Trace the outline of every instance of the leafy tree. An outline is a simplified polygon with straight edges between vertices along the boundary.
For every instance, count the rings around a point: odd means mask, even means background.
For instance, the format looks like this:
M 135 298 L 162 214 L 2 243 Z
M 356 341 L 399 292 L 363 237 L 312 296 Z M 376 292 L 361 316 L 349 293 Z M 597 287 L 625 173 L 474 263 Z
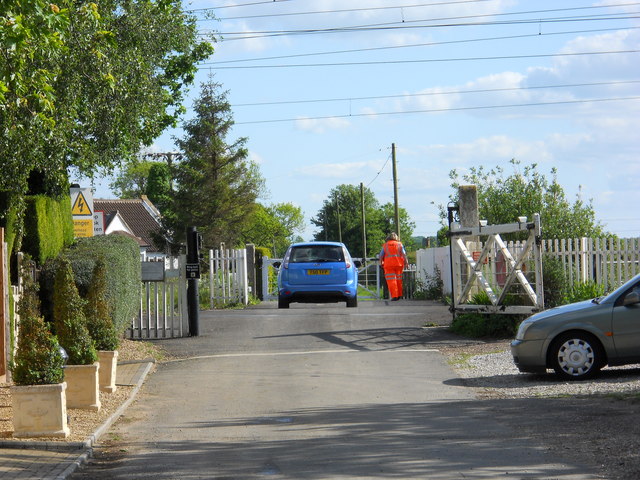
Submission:
M 487 170 L 483 166 L 471 168 L 469 173 L 461 176 L 454 169 L 449 173 L 455 193 L 450 198 L 451 202 L 457 203 L 457 188 L 463 184 L 472 184 L 477 186 L 479 215 L 490 224 L 513 223 L 518 216 L 526 216 L 531 220 L 536 212 L 541 216 L 542 232 L 543 238 L 564 238 L 595 237 L 604 235 L 603 227 L 595 220 L 595 213 L 591 201 L 585 203 L 578 195 L 573 203 L 568 200 L 562 187 L 557 180 L 557 171 L 554 167 L 551 171 L 551 178 L 547 178 L 537 170 L 537 163 L 520 168 L 520 162 L 512 159 L 513 173 L 507 176 L 500 166 Z M 446 209 L 440 205 L 441 219 L 446 220 Z M 439 239 L 445 241 L 446 226 L 439 233 Z
M 220 92 L 220 84 L 210 81 L 202 85 L 200 96 L 194 104 L 195 117 L 183 124 L 185 136 L 176 142 L 182 153 L 182 160 L 174 165 L 173 176 L 176 184 L 171 210 L 181 214 L 165 217 L 165 221 L 175 240 L 180 241 L 184 239 L 187 226 L 196 226 L 203 237 L 205 244 L 213 246 L 223 242 L 230 246 L 237 244 L 256 210 L 256 200 L 264 190 L 264 181 L 256 164 L 247 158 L 246 138 L 240 138 L 229 143 L 227 138 L 234 123 L 226 92 Z
M 155 162 L 141 159 L 139 157 L 126 163 L 110 184 L 110 188 L 118 198 L 125 199 L 140 198 L 142 194 L 146 194 L 150 171 Z
M 362 236 L 361 195 L 359 186 L 342 184 L 331 190 L 328 199 L 324 200 L 322 208 L 311 222 L 321 229 L 315 235 L 315 240 L 330 240 L 337 241 L 341 238 L 353 256 L 361 256 L 363 251 Z M 389 203 L 381 206 L 370 189 L 364 188 L 364 201 L 366 228 L 367 256 L 374 256 L 379 253 L 387 235 L 395 230 L 393 205 Z M 403 241 L 410 241 L 414 226 L 405 210 L 400 208 L 400 236 Z
M 273 258 L 283 256 L 289 244 L 299 240 L 298 234 L 302 232 L 304 228 L 304 216 L 300 207 L 297 207 L 290 203 L 280 203 L 266 207 L 260 204 L 256 205 L 252 220 L 244 233 L 243 238 L 243 243 L 253 243 L 259 246 L 268 247 Z
M 195 18 L 185 13 L 180 0 L 109 0 L 99 3 L 62 0 L 52 3 L 42 0 L 4 0 L 0 17 L 0 190 L 9 193 L 8 207 L 18 211 L 15 220 L 19 232 L 24 208 L 23 196 L 28 192 L 59 195 L 68 191 L 68 171 L 73 170 L 91 177 L 102 170 L 109 171 L 123 160 L 131 157 L 143 145 L 148 145 L 167 127 L 175 124 L 183 110 L 184 87 L 193 82 L 197 63 L 212 53 L 211 43 L 199 40 Z
M 173 192 L 171 170 L 168 164 L 161 162 L 154 162 L 150 167 L 147 181 L 146 194 L 155 206 L 163 213 L 167 214 L 171 206 Z

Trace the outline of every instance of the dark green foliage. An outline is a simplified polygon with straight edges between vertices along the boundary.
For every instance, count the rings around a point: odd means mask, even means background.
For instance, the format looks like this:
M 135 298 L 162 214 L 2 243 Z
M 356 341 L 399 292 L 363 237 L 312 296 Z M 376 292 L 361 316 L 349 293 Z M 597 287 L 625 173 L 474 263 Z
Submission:
M 176 242 L 184 241 L 186 227 L 196 225 L 206 246 L 216 246 L 223 242 L 232 247 L 240 242 L 241 236 L 252 220 L 252 215 L 256 208 L 256 201 L 264 191 L 264 182 L 257 164 L 249 159 L 245 137 L 234 140 L 229 139 L 233 125 L 231 106 L 227 98 L 227 93 L 222 91 L 220 84 L 210 81 L 202 85 L 200 96 L 195 101 L 193 118 L 183 124 L 184 137 L 175 142 L 183 154 L 182 159 L 172 167 L 176 188 L 171 207 L 163 210 L 163 221 L 167 230 L 171 231 Z
M 84 302 L 80 296 L 74 281 L 73 272 L 69 260 L 63 257 L 58 263 L 54 284 L 53 307 L 53 315 L 55 330 L 60 343 L 65 349 L 69 357 L 69 365 L 89 365 L 97 361 L 97 354 L 87 328 L 87 323 L 84 311 Z
M 4 241 L 8 244 L 8 252 L 11 254 L 14 250 L 14 246 L 16 242 L 18 226 L 18 212 L 19 210 L 12 200 L 14 197 L 8 192 L 4 191 L 0 193 L 0 227 L 5 228 L 5 237 Z
M 472 313 L 467 314 L 457 315 L 452 322 L 450 329 L 453 332 L 460 335 L 473 338 L 508 338 L 513 337 L 522 318 L 516 315 L 495 314 L 495 315 Z
M 566 300 L 568 295 L 567 288 L 567 282 L 562 261 L 558 258 L 550 255 L 543 256 L 543 269 L 544 303 L 545 308 L 552 308 L 567 303 Z
M 150 167 L 147 180 L 146 193 L 151 202 L 157 207 L 160 212 L 165 212 L 171 206 L 173 192 L 170 166 L 166 163 L 153 162 Z
M 25 233 L 23 241 L 23 251 L 30 254 L 40 264 L 56 256 L 67 246 L 73 242 L 73 223 L 70 206 L 70 197 L 65 195 L 58 199 L 41 195 L 27 197 L 26 202 L 25 227 Z
M 117 350 L 119 343 L 119 338 L 109 313 L 109 306 L 106 299 L 107 288 L 106 285 L 106 267 L 103 260 L 98 260 L 93 272 L 93 276 L 86 299 L 85 311 L 87 320 L 87 327 L 97 350 L 103 350 L 110 351 Z
M 63 370 L 64 361 L 56 338 L 52 335 L 40 314 L 40 308 L 36 285 L 31 279 L 30 275 L 24 274 L 24 291 L 18 306 L 18 311 L 20 315 L 20 326 L 17 350 L 11 367 L 12 369 L 13 380 L 16 385 L 36 385 L 61 383 L 64 377 Z
M 139 248 L 136 242 L 127 237 L 119 235 L 107 235 L 80 239 L 70 248 L 65 251 L 65 255 L 71 262 L 77 287 L 81 296 L 86 297 L 91 283 L 96 262 L 102 259 L 106 268 L 106 298 L 109 308 L 109 313 L 119 336 L 123 333 L 139 310 L 140 295 L 140 259 Z M 52 283 L 59 260 L 55 259 L 46 263 L 43 267 L 40 276 L 43 304 L 51 306 L 53 296 Z M 50 307 L 43 312 L 46 319 L 50 319 L 52 314 Z

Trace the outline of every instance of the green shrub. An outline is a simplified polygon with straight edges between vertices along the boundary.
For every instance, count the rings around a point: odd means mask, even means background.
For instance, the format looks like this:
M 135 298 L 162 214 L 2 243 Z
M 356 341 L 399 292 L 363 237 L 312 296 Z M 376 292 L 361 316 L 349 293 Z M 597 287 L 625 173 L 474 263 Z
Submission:
M 605 294 L 604 286 L 592 281 L 586 282 L 577 282 L 571 287 L 568 298 L 568 303 L 573 303 L 592 299 L 601 296 Z
M 16 385 L 37 385 L 62 383 L 64 376 L 63 369 L 64 361 L 58 341 L 50 332 L 40 313 L 40 305 L 37 290 L 37 286 L 29 274 L 24 274 L 24 290 L 18 306 L 18 311 L 20 315 L 20 326 L 17 350 L 11 365 L 13 380 Z
M 73 272 L 69 260 L 63 257 L 58 263 L 54 284 L 53 307 L 53 317 L 55 329 L 60 343 L 67 352 L 69 359 L 69 364 L 76 365 L 89 365 L 97 361 L 97 354 L 88 330 L 86 318 L 84 312 L 84 301 L 80 296 L 74 281 Z
M 550 255 L 545 255 L 543 259 L 543 281 L 544 303 L 544 308 L 550 308 L 565 304 L 568 296 L 567 281 L 562 261 L 557 257 Z
M 106 267 L 103 260 L 98 260 L 94 269 L 93 276 L 86 299 L 85 312 L 89 333 L 94 342 L 94 345 L 97 350 L 112 351 L 118 348 L 120 341 L 118 334 L 110 317 L 109 308 L 106 298 Z
M 458 315 L 453 319 L 450 330 L 456 334 L 472 338 L 508 338 L 513 337 L 522 318 L 516 315 L 467 313 L 467 314 Z
M 415 299 L 432 300 L 443 300 L 444 296 L 444 285 L 441 276 L 440 268 L 436 267 L 432 275 L 425 274 L 425 282 L 417 281 L 417 287 L 414 296 Z
M 139 247 L 135 241 L 130 238 L 119 235 L 105 235 L 80 239 L 63 253 L 71 261 L 75 282 L 81 296 L 86 297 L 92 282 L 94 267 L 99 260 L 103 260 L 106 270 L 106 292 L 105 296 L 109 307 L 109 314 L 118 335 L 121 336 L 139 311 L 140 303 L 140 258 Z M 47 320 L 52 318 L 52 304 L 53 292 L 52 285 L 59 259 L 48 260 L 43 266 L 40 274 L 41 295 L 43 306 L 43 314 Z

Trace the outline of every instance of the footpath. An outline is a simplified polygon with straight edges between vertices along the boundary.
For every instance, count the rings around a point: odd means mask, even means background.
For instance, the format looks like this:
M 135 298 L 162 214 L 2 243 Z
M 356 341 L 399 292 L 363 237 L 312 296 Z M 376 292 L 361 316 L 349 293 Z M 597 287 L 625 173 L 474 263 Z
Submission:
M 117 385 L 134 387 L 128 399 L 94 432 L 83 442 L 73 442 L 4 440 L 0 442 L 0 480 L 61 480 L 65 479 L 90 458 L 94 447 L 99 439 L 124 412 L 136 396 L 153 365 L 150 361 L 142 362 L 129 362 L 118 365 Z

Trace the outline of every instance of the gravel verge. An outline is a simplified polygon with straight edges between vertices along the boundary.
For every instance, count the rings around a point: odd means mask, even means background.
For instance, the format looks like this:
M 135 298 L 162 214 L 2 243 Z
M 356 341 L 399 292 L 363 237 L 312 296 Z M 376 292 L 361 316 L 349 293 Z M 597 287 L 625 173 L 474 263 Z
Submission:
M 474 388 L 479 398 L 483 400 L 491 418 L 519 428 L 522 434 L 536 441 L 549 451 L 561 454 L 572 460 L 592 466 L 606 480 L 637 480 L 640 476 L 640 452 L 638 448 L 640 432 L 640 369 L 638 365 L 603 369 L 600 375 L 592 380 L 571 382 L 561 380 L 551 374 L 543 375 L 523 374 L 518 371 L 511 358 L 508 340 L 441 349 L 465 385 Z
M 85 441 L 103 424 L 108 420 L 129 397 L 135 387 L 119 385 L 116 391 L 112 393 L 100 392 L 101 409 L 97 412 L 80 409 L 68 409 L 67 413 L 70 431 L 70 436 L 65 439 L 55 438 L 20 438 L 20 442 L 26 441 L 72 443 Z M 152 357 L 158 359 L 167 358 L 160 348 L 148 342 L 139 342 L 127 340 L 123 340 L 118 350 L 119 354 L 119 361 L 144 360 Z M 12 440 L 13 428 L 10 383 L 0 383 L 0 441 Z

